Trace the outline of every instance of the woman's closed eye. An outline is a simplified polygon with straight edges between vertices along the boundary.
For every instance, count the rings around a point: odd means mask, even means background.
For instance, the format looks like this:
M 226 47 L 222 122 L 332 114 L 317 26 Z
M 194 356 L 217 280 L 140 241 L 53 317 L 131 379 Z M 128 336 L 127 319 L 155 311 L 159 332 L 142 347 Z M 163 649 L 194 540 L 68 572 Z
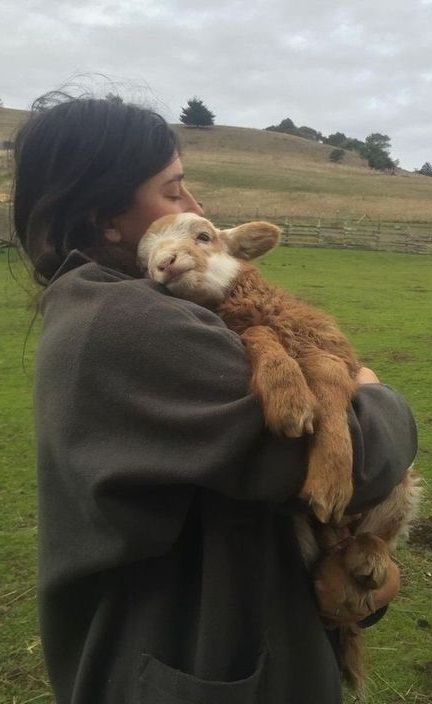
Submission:
M 183 194 L 167 194 L 166 196 L 169 200 L 176 201 L 181 200 L 183 196 L 181 195 Z

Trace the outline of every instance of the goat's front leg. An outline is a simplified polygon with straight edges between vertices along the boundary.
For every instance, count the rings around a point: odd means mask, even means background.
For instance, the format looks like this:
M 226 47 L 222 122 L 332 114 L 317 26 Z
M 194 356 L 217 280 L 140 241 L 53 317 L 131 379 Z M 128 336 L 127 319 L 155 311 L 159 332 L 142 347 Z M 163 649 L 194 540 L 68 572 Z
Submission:
M 302 370 L 311 389 L 319 404 L 319 417 L 317 427 L 311 445 L 307 477 L 301 493 L 302 497 L 307 500 L 318 519 L 325 524 L 333 518 L 336 522 L 340 521 L 352 495 L 352 466 L 353 462 L 351 437 L 348 424 L 347 409 L 356 387 L 355 381 L 351 378 L 346 364 L 335 355 L 318 351 L 309 354 L 300 360 Z
M 276 334 L 271 328 L 264 326 L 256 326 L 246 329 L 241 336 L 251 362 L 252 372 L 251 388 L 262 404 L 266 425 L 274 432 L 290 437 L 298 437 L 306 433 L 313 433 L 317 406 L 316 399 L 308 386 L 304 376 L 297 362 L 291 357 L 280 343 Z

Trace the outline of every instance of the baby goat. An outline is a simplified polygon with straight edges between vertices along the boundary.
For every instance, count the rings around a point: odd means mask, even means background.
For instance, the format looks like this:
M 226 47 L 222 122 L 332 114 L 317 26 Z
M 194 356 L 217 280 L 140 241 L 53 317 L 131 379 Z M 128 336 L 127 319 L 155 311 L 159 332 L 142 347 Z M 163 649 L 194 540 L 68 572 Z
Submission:
M 280 229 L 266 222 L 252 222 L 227 230 L 218 230 L 205 218 L 189 213 L 161 217 L 152 224 L 139 243 L 138 260 L 151 278 L 167 287 L 175 296 L 187 299 L 212 309 L 220 315 L 228 327 L 239 334 L 247 350 L 252 365 L 252 390 L 261 401 L 266 423 L 271 430 L 289 437 L 297 437 L 307 433 L 311 436 L 308 471 L 301 495 L 322 523 L 340 522 L 352 495 L 352 447 L 347 418 L 347 408 L 357 388 L 355 379 L 360 367 L 357 356 L 332 317 L 266 282 L 257 269 L 246 261 L 268 252 L 279 242 Z M 329 559 L 320 561 L 320 578 L 334 583 L 341 594 L 341 609 L 352 609 L 357 603 L 360 611 L 370 597 L 370 590 L 378 588 L 385 581 L 390 558 L 388 549 L 406 529 L 414 514 L 419 489 L 414 474 L 408 469 L 405 479 L 382 504 L 368 511 L 357 521 L 349 540 L 342 541 L 343 549 L 334 551 Z M 297 517 L 297 531 L 305 560 L 310 567 L 319 554 L 309 521 L 300 513 Z M 358 685 L 360 680 L 359 655 L 357 651 L 346 658 L 346 673 L 351 682 Z M 323 543 L 338 542 L 337 530 L 322 527 Z

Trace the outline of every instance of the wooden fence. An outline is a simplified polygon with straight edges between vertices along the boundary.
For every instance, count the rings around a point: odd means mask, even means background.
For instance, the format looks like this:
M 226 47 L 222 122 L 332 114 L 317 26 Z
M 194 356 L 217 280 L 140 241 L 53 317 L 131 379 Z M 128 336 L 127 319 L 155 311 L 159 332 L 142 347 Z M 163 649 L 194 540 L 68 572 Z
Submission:
M 324 247 L 354 249 L 376 250 L 423 254 L 432 254 L 432 224 L 426 223 L 413 224 L 405 223 L 391 223 L 373 222 L 368 220 L 359 222 L 326 222 L 320 221 L 300 223 L 286 218 L 267 218 L 278 225 L 283 229 L 282 244 L 290 246 L 309 247 Z M 10 239 L 9 204 L 3 202 L 0 206 L 0 239 L 3 243 Z M 231 218 L 227 216 L 221 218 L 208 212 L 207 217 L 213 220 L 219 227 L 230 227 L 237 222 L 246 221 L 252 217 L 240 219 L 238 215 Z M 267 219 L 261 215 L 261 219 Z
M 294 222 L 288 219 L 268 218 L 282 228 L 282 244 L 290 246 L 300 246 L 340 248 L 391 251 L 422 254 L 432 254 L 432 224 L 426 223 L 413 224 L 403 223 L 358 222 L 326 223 L 321 221 L 305 223 Z M 239 218 L 214 218 L 219 226 L 230 227 Z
M 0 203 L 0 249 L 5 248 L 10 239 L 11 235 L 10 221 L 9 210 L 9 204 L 5 203 Z
M 282 244 L 297 246 L 316 246 L 389 251 L 424 254 L 432 254 L 432 225 L 427 229 L 414 225 L 401 225 L 376 223 L 370 226 L 343 223 L 336 225 L 318 224 L 314 226 L 287 223 L 283 226 Z

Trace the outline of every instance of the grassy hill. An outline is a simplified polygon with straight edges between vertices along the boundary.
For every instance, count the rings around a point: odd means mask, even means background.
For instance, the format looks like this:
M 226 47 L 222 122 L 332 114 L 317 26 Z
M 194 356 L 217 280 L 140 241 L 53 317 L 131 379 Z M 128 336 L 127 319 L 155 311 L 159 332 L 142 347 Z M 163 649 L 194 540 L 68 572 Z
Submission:
M 27 111 L 9 108 L 0 108 L 0 141 L 8 140 L 12 140 L 16 131 L 27 118 L 29 114 Z
M 333 147 L 294 136 L 254 129 L 222 126 L 209 129 L 193 129 L 175 125 L 183 146 L 183 155 L 188 184 L 198 199 L 202 201 L 209 217 L 228 219 L 277 218 L 299 219 L 349 220 L 354 222 L 362 218 L 395 222 L 432 222 L 432 178 L 402 171 L 394 175 L 388 175 L 369 169 L 356 153 L 346 151 L 343 163 L 335 165 L 328 160 Z M 0 113 L 0 140 L 12 138 L 14 132 L 29 114 L 24 111 L 1 108 Z M 0 164 L 0 201 L 6 199 L 10 188 L 10 172 L 4 157 Z
M 363 217 L 394 222 L 432 222 L 432 179 L 403 171 L 390 175 L 371 170 L 357 154 L 346 152 L 343 164 L 334 164 L 328 161 L 332 147 L 293 136 L 252 129 L 229 127 L 217 127 L 210 130 L 193 130 L 180 126 L 175 126 L 184 146 L 183 158 L 190 187 L 203 202 L 209 215 L 225 217 L 236 216 L 243 218 L 251 217 L 300 219 L 307 218 L 355 221 Z

